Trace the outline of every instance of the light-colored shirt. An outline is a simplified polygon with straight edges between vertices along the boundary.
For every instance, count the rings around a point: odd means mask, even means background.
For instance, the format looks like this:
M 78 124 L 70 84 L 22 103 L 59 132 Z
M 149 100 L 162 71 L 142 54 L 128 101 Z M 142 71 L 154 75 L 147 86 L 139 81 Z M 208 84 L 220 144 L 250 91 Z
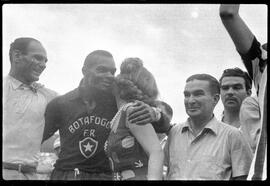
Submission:
M 253 59 L 251 59 L 252 65 L 253 75 L 253 79 L 255 87 L 258 93 L 258 98 L 261 116 L 260 125 L 261 129 L 262 127 L 259 137 L 258 144 L 256 148 L 254 157 L 251 166 L 250 171 L 248 176 L 248 180 L 251 180 L 253 176 L 254 176 L 256 172 L 262 172 L 262 180 L 266 180 L 267 176 L 267 126 L 267 114 L 266 116 L 267 110 L 267 64 L 263 72 L 260 71 L 259 64 L 261 60 L 267 60 L 267 51 L 261 48 L 263 47 L 261 45 L 260 48 L 261 51 L 260 56 L 257 56 Z M 258 164 L 258 166 L 262 166 L 262 171 L 260 170 L 254 170 L 256 169 L 256 165 L 255 164 Z M 262 132 L 264 132 L 263 136 Z M 257 159 L 257 163 L 256 162 Z
M 2 150 L 3 158 L 3 162 L 16 163 L 21 163 L 29 165 L 36 166 L 38 162 L 38 154 L 40 150 L 42 137 L 44 128 L 44 115 L 47 103 L 52 99 L 57 96 L 56 92 L 48 89 L 43 86 L 38 86 L 36 92 L 31 90 L 28 86 L 24 85 L 23 83 L 8 75 L 8 76 L 4 78 L 3 87 L 3 146 Z
M 249 143 L 251 148 L 252 148 L 253 153 L 255 152 L 260 132 L 260 112 L 259 105 L 257 97 L 247 97 L 242 103 L 240 110 L 239 116 L 240 120 L 240 130 L 243 134 L 245 138 L 248 142 Z
M 167 179 L 172 180 L 228 180 L 232 177 L 247 175 L 249 170 L 252 159 L 252 153 L 251 149 L 239 130 L 236 128 L 219 121 L 214 116 L 196 137 L 192 135 L 192 130 L 190 126 L 190 118 L 184 123 L 175 125 L 171 130 L 164 150 L 165 152 L 165 163 L 168 167 L 168 175 Z

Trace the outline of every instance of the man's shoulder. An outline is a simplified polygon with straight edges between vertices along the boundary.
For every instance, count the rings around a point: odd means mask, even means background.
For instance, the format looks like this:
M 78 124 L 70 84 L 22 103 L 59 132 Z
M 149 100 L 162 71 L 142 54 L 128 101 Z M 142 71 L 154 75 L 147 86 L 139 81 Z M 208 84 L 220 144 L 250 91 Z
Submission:
M 246 97 L 243 101 L 242 104 L 253 104 L 258 105 L 259 104 L 258 101 L 258 97 L 256 96 L 250 96 Z
M 217 125 L 220 133 L 235 134 L 240 133 L 239 129 L 235 127 L 221 121 L 217 121 Z
M 52 100 L 52 102 L 57 102 L 59 104 L 63 104 L 67 103 L 71 100 L 77 99 L 79 97 L 78 90 L 76 89 L 73 90 L 68 92 L 62 95 L 59 95 Z
M 185 125 L 186 127 L 186 122 L 183 122 L 179 123 L 175 123 L 171 129 L 170 132 L 173 133 L 178 133 L 180 130 L 180 133 L 182 129 Z
M 44 86 L 45 85 L 38 84 L 38 86 L 42 87 L 39 89 L 40 91 L 45 93 L 45 94 L 50 96 L 53 97 L 57 97 L 59 94 L 55 91 Z

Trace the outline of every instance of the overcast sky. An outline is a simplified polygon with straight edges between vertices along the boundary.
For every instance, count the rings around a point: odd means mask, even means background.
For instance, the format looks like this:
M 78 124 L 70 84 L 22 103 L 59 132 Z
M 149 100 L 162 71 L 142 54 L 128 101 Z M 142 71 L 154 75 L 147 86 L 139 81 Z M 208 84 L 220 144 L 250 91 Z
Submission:
M 9 45 L 18 37 L 33 37 L 41 41 L 47 51 L 48 59 L 47 67 L 40 78 L 40 83 L 51 89 L 63 94 L 77 87 L 82 77 L 81 69 L 85 57 L 94 50 L 101 49 L 110 51 L 113 55 L 118 68 L 125 57 L 139 57 L 144 61 L 144 65 L 153 73 L 156 78 L 160 93 L 160 99 L 170 104 L 174 111 L 173 122 L 182 122 L 186 120 L 187 116 L 184 109 L 183 94 L 186 78 L 196 73 L 208 73 L 219 79 L 224 69 L 235 67 L 244 68 L 232 42 L 221 22 L 219 15 L 219 4 L 116 4 L 7 4 L 2 6 L 2 21 L 3 76 L 8 74 L 10 67 L 8 56 Z M 242 17 L 261 43 L 267 42 L 267 5 L 249 4 L 240 6 L 240 13 Z M 222 111 L 221 99 L 214 112 L 218 118 Z

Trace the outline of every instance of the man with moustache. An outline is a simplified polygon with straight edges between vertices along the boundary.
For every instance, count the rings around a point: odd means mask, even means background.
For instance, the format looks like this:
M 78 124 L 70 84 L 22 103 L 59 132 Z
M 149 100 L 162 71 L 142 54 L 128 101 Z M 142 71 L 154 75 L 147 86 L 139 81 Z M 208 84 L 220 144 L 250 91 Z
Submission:
M 48 105 L 45 115 L 45 126 L 43 140 L 47 139 L 57 130 L 59 130 L 61 145 L 61 150 L 58 159 L 55 164 L 55 168 L 51 175 L 51 180 L 112 180 L 112 173 L 109 165 L 109 161 L 104 150 L 104 146 L 110 132 L 110 121 L 117 112 L 117 107 L 115 99 L 112 93 L 112 86 L 114 82 L 114 76 L 116 69 L 113 57 L 109 52 L 102 50 L 97 50 L 90 53 L 86 58 L 82 69 L 83 77 L 78 88 L 70 92 L 51 101 Z M 150 123 L 159 120 L 159 123 L 152 124 L 157 132 L 166 132 L 170 127 L 169 122 L 166 117 L 155 108 L 150 107 L 142 102 L 137 102 L 137 106 L 128 118 L 131 123 L 142 124 Z
M 259 105 L 257 97 L 249 96 L 251 95 L 252 81 L 247 72 L 245 72 L 238 68 L 231 68 L 223 71 L 223 73 L 219 81 L 221 88 L 221 99 L 224 106 L 222 121 L 237 128 L 242 131 L 245 137 L 249 143 L 251 147 L 253 152 L 255 152 L 256 146 L 258 139 L 260 131 L 260 118 Z
M 56 92 L 46 88 L 42 85 L 38 83 L 39 77 L 46 67 L 46 64 L 48 60 L 46 51 L 40 41 L 29 37 L 22 37 L 16 39 L 11 43 L 9 53 L 11 68 L 8 76 L 4 78 L 3 85 L 3 143 L 2 150 L 3 154 L 2 175 L 4 180 L 34 180 L 38 179 L 36 172 L 37 172 L 38 160 L 38 152 L 40 152 L 41 144 L 40 146 L 44 127 L 44 114 L 47 103 L 58 95 Z
M 241 57 L 246 68 L 254 84 L 256 90 L 256 94 L 258 98 L 260 114 L 260 126 L 261 130 L 256 149 L 255 154 L 253 159 L 248 177 L 248 180 L 265 180 L 267 177 L 267 111 L 267 43 L 261 45 L 260 43 L 241 17 L 239 13 L 240 4 L 221 4 L 219 11 L 220 17 L 224 26 L 229 34 L 235 46 L 237 51 Z
M 222 104 L 223 102 L 224 109 L 222 119 L 222 121 L 237 128 L 241 127 L 240 126 L 239 115 L 240 108 L 243 100 L 249 96 L 251 95 L 252 81 L 247 73 L 238 68 L 234 68 L 230 69 L 225 69 L 219 81 L 220 83 L 221 91 L 220 89 Z
M 187 121 L 183 123 L 174 125 L 172 129 L 170 130 L 167 142 L 165 146 L 165 163 L 168 167 L 167 180 L 217 180 L 246 179 L 252 158 L 252 153 L 250 148 L 238 129 L 222 122 L 218 121 L 213 114 L 214 109 L 219 100 L 220 90 L 219 82 L 213 77 L 207 74 L 196 74 L 189 77 L 186 81 L 184 92 L 184 100 L 186 112 L 189 117 Z

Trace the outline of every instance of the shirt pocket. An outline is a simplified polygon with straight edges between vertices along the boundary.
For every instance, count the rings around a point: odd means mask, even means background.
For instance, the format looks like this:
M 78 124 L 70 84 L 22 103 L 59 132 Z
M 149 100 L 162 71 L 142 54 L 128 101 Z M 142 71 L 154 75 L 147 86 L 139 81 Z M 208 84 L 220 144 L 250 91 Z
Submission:
M 197 170 L 199 170 L 199 174 L 201 179 L 212 180 L 220 180 L 224 179 L 223 177 L 225 169 L 221 161 L 217 157 L 208 155 L 202 155 L 200 160 L 197 161 L 199 161 L 198 165 Z

